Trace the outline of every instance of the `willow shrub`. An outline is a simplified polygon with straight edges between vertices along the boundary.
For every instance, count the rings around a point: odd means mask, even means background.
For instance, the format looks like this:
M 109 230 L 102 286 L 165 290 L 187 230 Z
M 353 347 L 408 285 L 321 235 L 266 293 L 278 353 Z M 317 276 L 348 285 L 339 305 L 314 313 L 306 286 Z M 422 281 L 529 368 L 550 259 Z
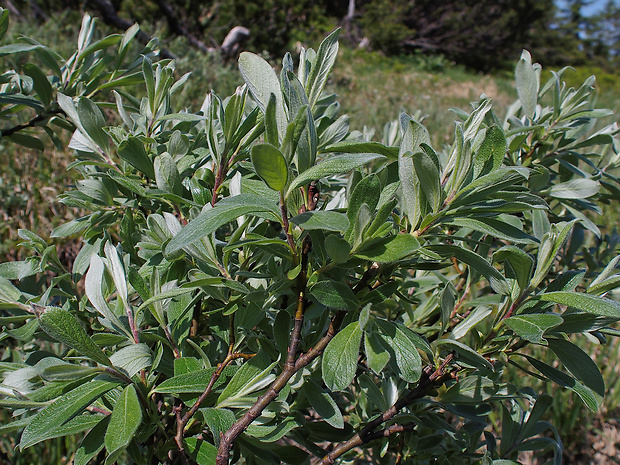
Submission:
M 518 99 L 502 120 L 494 113 L 491 100 L 483 96 L 469 113 L 458 110 L 453 146 L 437 150 L 421 122 L 405 114 L 385 128 L 383 142 L 371 141 L 368 131 L 352 131 L 334 96 L 323 92 L 338 51 L 337 31 L 325 39 L 317 50 L 303 50 L 296 61 L 287 53 L 278 74 L 261 56 L 242 52 L 238 62 L 245 84 L 224 100 L 210 92 L 198 112 L 174 110 L 174 96 L 189 76 L 175 77 L 174 61 L 157 61 L 154 42 L 138 56 L 127 56 L 127 47 L 139 28 L 95 40 L 94 21 L 85 16 L 76 53 L 66 60 L 31 38 L 0 46 L 0 55 L 16 64 L 1 76 L 0 112 L 3 141 L 39 148 L 46 157 L 45 137 L 61 146 L 60 132 L 69 130 L 80 180 L 62 195 L 62 203 L 89 213 L 51 231 L 52 239 L 81 240 L 81 249 L 70 266 L 58 257 L 57 248 L 30 231 L 19 231 L 31 258 L 0 265 L 0 321 L 2 325 L 1 406 L 13 410 L 13 421 L 0 427 L 2 434 L 21 430 L 20 450 L 54 437 L 82 434 L 72 463 L 83 464 L 98 456 L 98 463 L 299 464 L 363 463 L 510 464 L 525 450 L 541 450 L 559 464 L 563 445 L 553 426 L 542 418 L 552 399 L 527 387 L 533 376 L 574 391 L 591 410 L 598 410 L 606 390 L 597 364 L 573 342 L 584 337 L 601 344 L 618 333 L 611 325 L 620 319 L 620 305 L 612 296 L 619 283 L 617 236 L 603 234 L 595 224 L 599 203 L 618 200 L 618 129 L 614 124 L 592 133 L 596 120 L 611 113 L 594 107 L 593 77 L 576 90 L 562 84 L 562 69 L 545 84 L 540 83 L 541 68 L 525 50 L 515 69 Z M 552 366 L 532 356 L 532 345 L 554 353 L 560 363 Z M 506 382 L 503 371 L 509 363 L 524 372 L 517 385 Z M 6 31 L 8 11 L 1 11 L 0 32 Z M 489 414 L 500 411 L 501 425 L 492 424 Z

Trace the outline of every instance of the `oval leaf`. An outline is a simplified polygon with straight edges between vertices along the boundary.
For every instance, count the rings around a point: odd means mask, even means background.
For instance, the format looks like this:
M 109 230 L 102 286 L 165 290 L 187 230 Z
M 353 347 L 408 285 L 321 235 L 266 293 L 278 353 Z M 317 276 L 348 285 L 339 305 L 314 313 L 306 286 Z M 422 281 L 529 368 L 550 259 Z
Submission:
M 325 280 L 317 283 L 310 289 L 310 293 L 318 302 L 327 307 L 343 310 L 356 310 L 359 306 L 359 301 L 351 289 L 343 283 L 330 280 Z
M 223 199 L 214 207 L 203 211 L 199 216 L 194 219 L 172 238 L 165 249 L 165 253 L 169 255 L 186 246 L 214 232 L 220 227 L 235 220 L 240 216 L 255 213 L 272 213 L 274 221 L 279 221 L 279 212 L 276 204 L 272 204 L 263 198 L 252 194 L 241 194 L 236 196 Z
M 291 222 L 307 230 L 313 230 L 320 229 L 330 231 L 344 231 L 349 227 L 349 222 L 345 214 L 333 211 L 313 211 L 311 212 L 304 212 L 292 218 Z
M 574 344 L 568 341 L 560 339 L 548 339 L 549 346 L 558 357 L 562 363 L 571 374 L 581 381 L 588 387 L 601 396 L 605 396 L 605 383 L 601 373 L 597 366 L 588 354 Z
M 109 454 L 105 464 L 113 463 L 120 454 L 127 446 L 136 432 L 142 421 L 142 411 L 136 391 L 133 385 L 129 385 L 123 391 L 117 400 L 108 425 L 105 436 L 105 446 Z
M 80 353 L 103 365 L 112 366 L 112 363 L 97 344 L 93 341 L 75 317 L 67 311 L 58 307 L 47 307 L 45 311 L 39 315 L 39 325 L 45 332 L 58 341 L 63 343 L 76 350 Z
M 260 144 L 253 147 L 251 153 L 251 160 L 256 172 L 265 182 L 271 189 L 278 191 L 282 191 L 286 184 L 288 177 L 288 172 L 286 160 L 280 151 L 272 145 L 268 144 Z
M 93 380 L 79 386 L 58 399 L 38 413 L 32 420 L 25 429 L 22 434 L 19 447 L 22 450 L 47 439 L 54 437 L 54 430 L 66 424 L 77 415 L 102 395 L 120 384 L 120 382 L 103 380 Z
M 348 325 L 335 336 L 328 344 L 323 354 L 322 365 L 322 373 L 323 379 L 326 385 L 330 390 L 335 391 L 343 390 L 349 386 L 355 376 L 362 334 L 358 321 Z
M 620 319 L 620 303 L 608 298 L 573 292 L 558 291 L 556 292 L 551 292 L 540 295 L 540 299 L 544 301 L 548 301 L 568 306 L 596 315 Z
M 355 256 L 361 258 L 375 262 L 382 263 L 388 263 L 397 261 L 403 259 L 412 254 L 420 248 L 420 243 L 414 236 L 407 234 L 399 234 L 377 242 L 374 242 L 368 247 L 359 252 L 355 253 Z
M 563 321 L 561 316 L 553 314 L 526 314 L 522 315 L 518 315 L 505 319 L 504 323 L 520 337 L 530 342 L 538 344 L 547 345 L 547 341 L 543 338 L 543 334 L 549 329 L 560 325 Z
M 298 187 L 307 184 L 311 181 L 320 179 L 324 177 L 348 172 L 374 160 L 384 158 L 382 155 L 374 154 L 350 154 L 332 157 L 308 169 L 292 181 L 287 191 L 286 198 Z
M 341 413 L 336 403 L 331 396 L 317 385 L 316 383 L 309 381 L 304 386 L 304 392 L 310 404 L 319 416 L 323 418 L 326 422 L 335 428 L 340 429 L 344 429 L 344 421 Z

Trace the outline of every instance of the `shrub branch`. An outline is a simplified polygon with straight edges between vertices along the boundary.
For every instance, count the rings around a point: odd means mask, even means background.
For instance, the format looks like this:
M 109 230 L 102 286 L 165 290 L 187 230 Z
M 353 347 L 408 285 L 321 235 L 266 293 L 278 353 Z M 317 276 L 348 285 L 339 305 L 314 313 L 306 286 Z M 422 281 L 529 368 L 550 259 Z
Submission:
M 22 124 L 17 125 L 9 128 L 0 130 L 0 135 L 3 137 L 8 137 L 15 134 L 20 131 L 30 128 L 34 127 L 40 123 L 44 122 L 56 115 L 64 115 L 64 112 L 60 109 L 55 110 L 51 110 L 36 116 L 27 122 Z
M 427 366 L 423 372 L 417 387 L 398 399 L 389 409 L 366 425 L 363 429 L 348 440 L 338 445 L 319 462 L 322 465 L 330 465 L 334 463 L 337 458 L 352 449 L 366 444 L 372 440 L 407 430 L 411 430 L 416 425 L 392 425 L 380 431 L 375 431 L 380 425 L 390 420 L 402 409 L 416 400 L 425 397 L 429 391 L 438 386 L 453 378 L 454 373 L 445 373 L 446 368 L 452 361 L 453 355 L 449 354 L 439 368 L 433 372 L 431 366 Z

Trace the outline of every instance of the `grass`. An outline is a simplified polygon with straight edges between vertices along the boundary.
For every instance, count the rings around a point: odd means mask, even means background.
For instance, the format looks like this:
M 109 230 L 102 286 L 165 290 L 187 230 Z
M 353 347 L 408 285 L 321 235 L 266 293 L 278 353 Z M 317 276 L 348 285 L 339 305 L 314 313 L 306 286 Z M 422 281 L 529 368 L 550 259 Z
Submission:
M 499 108 L 506 108 L 515 98 L 505 91 L 509 83 L 507 78 L 495 79 L 489 76 L 473 73 L 439 59 L 431 58 L 424 60 L 416 56 L 396 58 L 385 57 L 373 52 L 345 49 L 341 53 L 333 72 L 332 82 L 329 89 L 337 93 L 344 113 L 349 114 L 351 118 L 351 127 L 360 128 L 366 125 L 380 131 L 385 123 L 398 118 L 400 110 L 412 115 L 419 110 L 424 116 L 424 123 L 433 138 L 433 143 L 439 147 L 452 142 L 455 116 L 449 108 L 471 109 L 469 103 L 478 99 L 482 93 L 492 97 Z

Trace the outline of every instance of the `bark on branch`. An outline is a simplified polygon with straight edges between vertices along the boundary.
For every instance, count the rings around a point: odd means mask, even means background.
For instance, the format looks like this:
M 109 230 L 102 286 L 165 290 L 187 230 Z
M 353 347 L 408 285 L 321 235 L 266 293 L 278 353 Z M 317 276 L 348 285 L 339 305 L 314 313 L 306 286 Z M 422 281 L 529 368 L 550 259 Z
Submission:
M 57 110 L 53 110 L 38 115 L 27 122 L 22 124 L 17 125 L 10 128 L 0 130 L 0 137 L 7 137 L 12 135 L 22 130 L 34 127 L 40 123 L 44 122 L 56 115 L 60 114 L 64 115 L 64 112 L 59 109 Z
M 426 367 L 417 386 L 399 399 L 387 410 L 381 415 L 377 417 L 365 426 L 362 430 L 347 441 L 342 443 L 337 446 L 318 463 L 321 465 L 332 465 L 338 457 L 352 449 L 363 445 L 375 439 L 399 432 L 406 425 L 393 425 L 380 431 L 376 431 L 379 426 L 393 418 L 402 409 L 416 400 L 425 397 L 429 391 L 439 385 L 443 384 L 454 376 L 454 373 L 445 373 L 445 369 L 451 362 L 453 358 L 453 354 L 449 354 L 439 368 L 432 372 L 432 367 Z

